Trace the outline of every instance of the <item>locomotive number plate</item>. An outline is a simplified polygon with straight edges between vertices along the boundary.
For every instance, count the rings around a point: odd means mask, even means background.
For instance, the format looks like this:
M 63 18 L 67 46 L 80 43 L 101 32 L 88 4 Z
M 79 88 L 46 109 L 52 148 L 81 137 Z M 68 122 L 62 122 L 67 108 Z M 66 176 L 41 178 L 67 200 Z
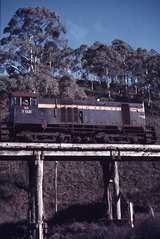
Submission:
M 32 114 L 32 110 L 28 109 L 22 109 L 21 113 L 22 112 L 24 114 Z

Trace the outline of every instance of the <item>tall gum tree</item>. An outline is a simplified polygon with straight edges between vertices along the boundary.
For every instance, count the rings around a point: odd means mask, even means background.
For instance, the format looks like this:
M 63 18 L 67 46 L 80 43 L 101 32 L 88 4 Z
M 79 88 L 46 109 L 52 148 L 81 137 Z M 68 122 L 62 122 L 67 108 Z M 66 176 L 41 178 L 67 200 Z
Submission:
M 51 70 L 52 62 L 53 57 L 54 58 L 55 54 L 66 46 L 67 42 L 64 36 L 66 32 L 66 28 L 56 13 L 45 8 L 34 8 L 29 7 L 18 9 L 13 17 L 12 17 L 7 26 L 4 30 L 4 38 L 1 39 L 0 44 L 1 42 L 0 50 L 1 54 L 0 59 L 1 60 L 0 64 L 4 66 L 8 72 L 9 76 L 19 77 L 19 75 L 28 75 L 32 76 L 40 73 L 41 69 Z

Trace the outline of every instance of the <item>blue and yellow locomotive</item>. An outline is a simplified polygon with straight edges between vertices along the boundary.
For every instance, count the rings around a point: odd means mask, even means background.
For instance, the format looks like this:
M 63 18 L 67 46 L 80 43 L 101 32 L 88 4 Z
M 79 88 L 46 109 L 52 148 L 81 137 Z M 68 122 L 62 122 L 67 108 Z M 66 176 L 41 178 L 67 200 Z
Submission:
M 102 101 L 90 99 L 86 100 L 61 99 L 53 98 L 43 98 L 34 93 L 20 92 L 13 92 L 10 97 L 10 113 L 9 120 L 7 124 L 5 122 L 1 123 L 1 129 L 0 133 L 1 141 L 11 140 L 18 141 L 45 142 L 58 142 L 95 143 L 143 143 L 155 141 L 155 133 L 153 128 L 148 128 L 146 125 L 144 104 L 137 102 L 118 102 Z

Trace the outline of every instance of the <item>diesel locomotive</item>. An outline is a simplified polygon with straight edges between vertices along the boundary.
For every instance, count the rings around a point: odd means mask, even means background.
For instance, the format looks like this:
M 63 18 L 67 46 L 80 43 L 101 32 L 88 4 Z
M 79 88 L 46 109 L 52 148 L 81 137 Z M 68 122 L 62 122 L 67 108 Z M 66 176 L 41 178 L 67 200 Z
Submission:
M 86 100 L 61 99 L 40 97 L 36 93 L 20 92 L 12 92 L 10 97 L 8 122 L 0 122 L 0 140 L 3 141 L 32 142 L 44 142 L 89 143 L 153 143 L 156 139 L 154 129 L 146 126 L 144 103 L 135 102 L 118 102 L 102 101 L 90 99 Z

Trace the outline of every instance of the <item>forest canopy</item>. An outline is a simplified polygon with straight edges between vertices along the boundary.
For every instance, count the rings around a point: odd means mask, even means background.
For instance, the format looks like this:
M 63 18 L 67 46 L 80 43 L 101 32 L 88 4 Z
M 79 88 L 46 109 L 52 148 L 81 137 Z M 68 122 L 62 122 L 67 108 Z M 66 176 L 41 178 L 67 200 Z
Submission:
M 76 97 L 80 98 L 91 97 L 101 97 L 109 99 L 113 99 L 120 96 L 135 97 L 140 97 L 147 100 L 149 104 L 154 100 L 159 100 L 160 96 L 160 54 L 153 49 L 149 50 L 141 48 L 135 49 L 123 40 L 118 39 L 114 39 L 110 45 L 99 42 L 98 41 L 89 46 L 85 44 L 76 49 L 69 48 L 65 37 L 66 27 L 62 22 L 60 18 L 55 12 L 45 8 L 33 8 L 29 7 L 18 9 L 7 25 L 4 30 L 4 36 L 1 40 L 0 53 L 0 66 L 5 68 L 7 74 L 0 77 L 0 94 L 8 93 L 8 91 L 17 89 L 36 90 L 42 95 L 61 97 Z M 60 89 L 65 85 L 64 90 Z M 67 92 L 63 92 L 66 88 Z

